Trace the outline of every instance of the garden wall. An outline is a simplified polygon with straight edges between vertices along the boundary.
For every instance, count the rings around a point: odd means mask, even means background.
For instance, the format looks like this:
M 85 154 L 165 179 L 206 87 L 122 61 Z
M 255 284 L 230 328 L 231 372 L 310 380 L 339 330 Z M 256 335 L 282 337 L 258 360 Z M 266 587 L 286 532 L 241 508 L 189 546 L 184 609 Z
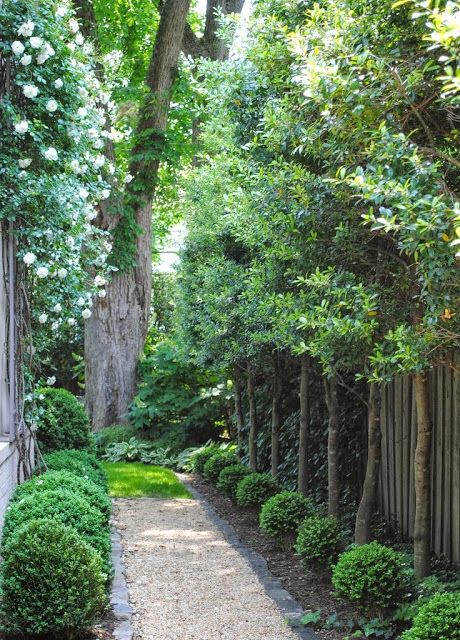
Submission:
M 433 432 L 432 455 L 432 548 L 435 553 L 444 555 L 455 563 L 460 564 L 460 354 L 456 353 L 446 358 L 446 363 L 437 367 L 430 373 L 431 409 Z M 416 443 L 416 416 L 413 386 L 410 378 L 400 377 L 384 387 L 382 401 L 382 458 L 379 495 L 381 509 L 386 518 L 396 520 L 404 537 L 409 539 L 413 534 L 415 504 L 414 481 L 414 458 Z

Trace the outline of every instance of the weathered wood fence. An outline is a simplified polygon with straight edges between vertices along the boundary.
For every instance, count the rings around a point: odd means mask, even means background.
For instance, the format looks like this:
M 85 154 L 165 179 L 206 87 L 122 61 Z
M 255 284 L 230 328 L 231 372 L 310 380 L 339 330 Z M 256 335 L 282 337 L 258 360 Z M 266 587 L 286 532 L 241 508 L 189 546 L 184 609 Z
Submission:
M 460 354 L 456 353 L 446 358 L 446 363 L 437 367 L 430 373 L 431 411 L 433 430 L 432 457 L 432 549 L 437 554 L 442 554 L 460 565 Z M 409 539 L 413 534 L 415 504 L 414 481 L 414 456 L 416 444 L 416 417 L 413 386 L 410 378 L 400 377 L 384 387 L 382 401 L 382 458 L 379 496 L 381 509 L 386 518 L 396 520 L 404 537 Z

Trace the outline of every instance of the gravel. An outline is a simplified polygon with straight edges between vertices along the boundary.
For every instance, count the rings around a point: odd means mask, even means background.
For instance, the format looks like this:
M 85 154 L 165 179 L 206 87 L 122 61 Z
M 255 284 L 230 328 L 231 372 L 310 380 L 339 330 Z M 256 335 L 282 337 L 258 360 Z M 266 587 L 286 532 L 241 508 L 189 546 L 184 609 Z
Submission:
M 141 499 L 119 499 L 115 501 L 115 521 L 121 534 L 131 603 L 134 609 L 135 640 L 297 640 L 298 636 L 287 626 L 275 604 L 266 594 L 258 578 L 246 561 L 225 539 L 196 500 L 164 500 L 145 498 Z

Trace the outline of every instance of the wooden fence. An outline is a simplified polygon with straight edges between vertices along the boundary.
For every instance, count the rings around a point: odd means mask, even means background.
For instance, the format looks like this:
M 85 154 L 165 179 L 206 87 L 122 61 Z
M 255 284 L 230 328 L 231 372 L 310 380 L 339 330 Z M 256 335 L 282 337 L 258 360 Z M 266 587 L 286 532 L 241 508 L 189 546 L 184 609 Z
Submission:
M 456 353 L 447 359 L 446 364 L 436 367 L 430 374 L 430 398 L 433 432 L 432 455 L 432 548 L 435 553 L 444 555 L 455 563 L 460 564 L 460 354 Z M 413 386 L 410 378 L 400 377 L 384 387 L 382 401 L 382 458 L 379 496 L 381 509 L 386 518 L 396 520 L 404 537 L 408 540 L 413 534 L 415 504 L 414 483 L 414 456 L 416 444 L 416 417 Z

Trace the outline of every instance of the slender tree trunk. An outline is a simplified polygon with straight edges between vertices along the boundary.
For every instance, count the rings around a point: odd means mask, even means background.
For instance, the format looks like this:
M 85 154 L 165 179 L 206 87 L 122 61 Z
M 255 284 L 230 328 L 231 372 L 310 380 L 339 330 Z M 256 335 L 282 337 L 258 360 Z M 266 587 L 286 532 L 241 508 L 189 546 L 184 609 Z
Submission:
M 130 168 L 135 180 L 128 186 L 123 206 L 124 210 L 116 230 L 121 241 L 126 243 L 133 242 L 136 226 L 139 231 L 135 243 L 133 255 L 135 266 L 115 275 L 107 288 L 107 298 L 95 300 L 91 318 L 87 321 L 85 331 L 86 390 L 86 406 L 95 430 L 115 422 L 124 420 L 129 405 L 135 393 L 137 364 L 147 334 L 151 303 L 151 283 L 152 205 L 157 179 L 159 166 L 165 147 L 165 134 L 174 76 L 181 49 L 190 0 L 165 0 L 146 81 L 147 95 L 141 108 L 137 130 L 137 142 L 134 146 Z M 131 227 L 126 222 L 132 217 Z
M 338 387 L 338 383 L 336 378 L 324 379 L 326 399 L 329 415 L 328 440 L 328 515 L 338 517 L 340 511 L 339 507 L 340 491 L 339 454 L 340 412 L 339 414 Z
M 272 411 L 271 438 L 271 473 L 275 478 L 278 474 L 279 458 L 280 421 L 280 407 L 282 387 L 282 383 L 280 369 L 279 356 L 277 353 L 274 358 L 273 369 Z
M 373 512 L 376 502 L 379 478 L 379 473 L 381 457 L 381 426 L 380 419 L 381 391 L 378 384 L 369 384 L 369 391 L 368 420 L 368 436 L 367 459 L 366 471 L 362 495 L 357 513 L 355 527 L 355 541 L 357 545 L 367 544 L 370 540 L 370 525 Z
M 234 379 L 234 392 L 235 414 L 237 426 L 237 435 L 238 453 L 241 455 L 244 449 L 244 416 L 242 396 L 241 374 L 235 368 Z
M 298 478 L 298 492 L 304 495 L 308 493 L 308 442 L 310 419 L 309 376 L 310 378 L 310 363 L 308 354 L 302 354 L 301 359 L 300 398 L 300 418 L 299 441 Z
M 414 469 L 415 481 L 415 498 L 414 547 L 414 568 L 417 579 L 422 579 L 430 574 L 431 520 L 431 446 L 432 438 L 429 408 L 429 389 L 427 372 L 413 375 L 417 420 L 417 442 L 415 454 L 415 465 Z
M 249 461 L 250 467 L 253 471 L 257 471 L 257 440 L 258 426 L 256 404 L 255 389 L 251 364 L 248 364 L 247 371 L 247 386 L 249 406 L 250 427 L 249 436 Z

